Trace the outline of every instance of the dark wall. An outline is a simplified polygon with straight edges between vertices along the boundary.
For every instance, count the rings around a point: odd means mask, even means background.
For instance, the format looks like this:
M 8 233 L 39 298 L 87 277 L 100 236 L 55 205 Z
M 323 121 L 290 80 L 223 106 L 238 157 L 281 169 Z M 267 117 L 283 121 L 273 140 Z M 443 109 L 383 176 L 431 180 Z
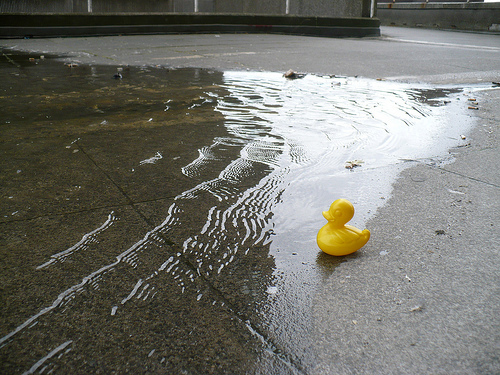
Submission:
M 371 0 L 0 0 L 0 13 L 29 13 L 33 14 L 44 13 L 161 13 L 171 12 L 188 13 L 194 12 L 219 13 L 226 14 L 230 13 L 249 14 L 283 15 L 287 14 L 305 16 L 344 17 L 370 17 L 370 8 Z M 199 9 L 195 10 L 195 1 Z
M 28 13 L 34 12 L 41 13 L 60 13 L 83 12 L 87 12 L 88 8 L 87 0 L 0 0 L 0 12 L 3 13 L 19 13 L 17 12 Z
M 259 0 L 241 0 L 237 1 L 231 0 L 214 0 L 214 11 L 218 13 L 244 13 L 263 14 L 285 14 L 285 1 Z
M 92 0 L 92 12 L 98 13 L 125 12 L 173 12 L 175 7 L 175 0 L 117 0 L 113 1 L 105 0 Z

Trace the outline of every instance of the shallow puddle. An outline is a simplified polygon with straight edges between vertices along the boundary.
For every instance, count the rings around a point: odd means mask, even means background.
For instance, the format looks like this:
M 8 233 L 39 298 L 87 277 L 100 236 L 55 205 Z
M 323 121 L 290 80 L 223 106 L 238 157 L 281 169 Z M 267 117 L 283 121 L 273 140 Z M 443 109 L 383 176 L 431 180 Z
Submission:
M 306 372 L 314 363 L 310 336 L 312 299 L 324 279 L 333 276 L 337 265 L 348 258 L 332 258 L 320 252 L 314 240 L 324 221 L 321 214 L 339 196 L 353 201 L 356 211 L 352 224 L 361 228 L 390 195 L 391 184 L 399 171 L 415 159 L 441 164 L 449 159 L 448 148 L 466 143 L 461 136 L 469 128 L 466 91 L 453 87 L 438 88 L 346 77 L 307 76 L 292 81 L 277 73 L 220 72 L 197 69 L 171 70 L 159 67 L 118 67 L 65 64 L 48 56 L 41 57 L 3 51 L 0 67 L 1 77 L 0 147 L 2 154 L 1 220 L 4 234 L 1 252 L 4 262 L 2 298 L 4 302 L 0 349 L 4 371 L 104 371 L 119 369 L 162 371 L 264 373 Z

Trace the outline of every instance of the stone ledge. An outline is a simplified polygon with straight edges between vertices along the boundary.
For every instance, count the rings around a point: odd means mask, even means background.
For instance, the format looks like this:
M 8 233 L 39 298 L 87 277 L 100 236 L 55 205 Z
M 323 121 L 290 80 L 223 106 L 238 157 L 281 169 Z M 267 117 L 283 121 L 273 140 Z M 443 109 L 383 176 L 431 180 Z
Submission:
M 242 15 L 218 14 L 185 14 L 146 13 L 142 14 L 0 14 L 0 38 L 32 36 L 36 37 L 105 35 L 128 34 L 168 33 L 280 33 L 284 34 L 335 37 L 349 37 L 380 36 L 380 20 L 372 18 L 340 18 L 288 16 Z

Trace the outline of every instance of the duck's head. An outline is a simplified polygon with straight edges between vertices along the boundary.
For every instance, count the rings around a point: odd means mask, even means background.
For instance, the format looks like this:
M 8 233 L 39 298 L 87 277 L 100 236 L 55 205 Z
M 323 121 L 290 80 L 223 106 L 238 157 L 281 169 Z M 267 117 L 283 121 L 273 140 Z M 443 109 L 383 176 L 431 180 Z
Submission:
M 336 227 L 342 227 L 353 218 L 354 214 L 354 208 L 352 204 L 348 200 L 344 199 L 336 199 L 331 205 L 329 211 L 323 211 L 323 215 L 325 218 L 327 220 Z

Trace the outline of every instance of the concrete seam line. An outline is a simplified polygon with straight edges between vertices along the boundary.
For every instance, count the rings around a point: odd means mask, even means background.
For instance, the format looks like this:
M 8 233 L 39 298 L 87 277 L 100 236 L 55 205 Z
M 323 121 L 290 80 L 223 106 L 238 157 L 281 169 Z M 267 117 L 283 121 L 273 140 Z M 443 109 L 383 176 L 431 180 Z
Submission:
M 497 52 L 500 52 L 500 48 L 498 47 L 483 46 L 471 45 L 465 45 L 449 43 L 441 43 L 424 41 L 414 40 L 403 39 L 388 37 L 383 37 L 384 40 L 394 41 L 404 43 L 422 44 L 426 45 L 441 46 L 455 48 L 465 48 L 472 49 L 489 50 Z
M 449 170 L 443 167 L 438 167 L 439 170 L 460 176 L 476 182 L 482 183 L 496 188 L 500 188 L 500 185 L 499 185 L 482 180 L 474 177 L 468 176 L 464 174 L 454 171 Z

